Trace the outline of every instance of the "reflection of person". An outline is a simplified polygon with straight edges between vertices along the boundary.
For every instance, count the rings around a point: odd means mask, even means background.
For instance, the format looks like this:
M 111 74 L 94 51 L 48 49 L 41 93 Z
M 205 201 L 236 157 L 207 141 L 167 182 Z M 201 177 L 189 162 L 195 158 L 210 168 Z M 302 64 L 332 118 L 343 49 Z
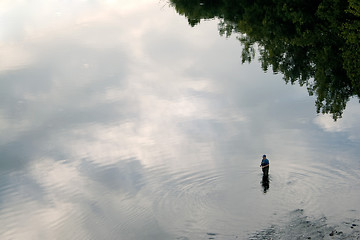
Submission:
M 269 177 L 264 175 L 262 178 L 261 184 L 263 188 L 263 192 L 266 193 L 267 193 L 268 190 L 270 186 Z
M 269 168 L 269 161 L 266 157 L 266 155 L 263 155 L 263 159 L 262 159 L 260 167 L 262 167 L 263 174 L 266 178 L 268 176 Z

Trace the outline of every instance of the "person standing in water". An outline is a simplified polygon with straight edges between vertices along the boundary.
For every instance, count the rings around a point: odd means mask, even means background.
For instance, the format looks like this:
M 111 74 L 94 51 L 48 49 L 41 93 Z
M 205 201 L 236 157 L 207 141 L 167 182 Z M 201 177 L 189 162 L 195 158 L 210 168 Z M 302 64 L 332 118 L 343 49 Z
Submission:
M 266 157 L 266 155 L 263 155 L 263 158 L 261 162 L 260 167 L 262 168 L 263 174 L 264 177 L 268 177 L 269 167 L 269 161 Z

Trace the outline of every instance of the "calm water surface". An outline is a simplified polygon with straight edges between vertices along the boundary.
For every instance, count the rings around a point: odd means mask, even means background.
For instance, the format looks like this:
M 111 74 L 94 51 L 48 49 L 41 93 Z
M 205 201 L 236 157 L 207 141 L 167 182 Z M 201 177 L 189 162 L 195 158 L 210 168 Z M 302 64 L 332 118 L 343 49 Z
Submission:
M 207 21 L 193 28 L 164 1 L 83 1 L 76 3 L 57 1 L 1 2 L 0 22 L 0 239 L 250 239 L 355 238 L 360 236 L 360 124 L 360 111 L 358 99 L 351 99 L 341 120 L 335 122 L 327 115 L 315 115 L 314 98 L 308 96 L 306 88 L 284 84 L 281 76 L 263 72 L 259 63 L 241 64 L 241 47 L 236 37 L 226 38 L 218 36 L 217 21 Z M 259 166 L 262 154 L 267 154 L 271 164 L 269 182 L 263 182 Z

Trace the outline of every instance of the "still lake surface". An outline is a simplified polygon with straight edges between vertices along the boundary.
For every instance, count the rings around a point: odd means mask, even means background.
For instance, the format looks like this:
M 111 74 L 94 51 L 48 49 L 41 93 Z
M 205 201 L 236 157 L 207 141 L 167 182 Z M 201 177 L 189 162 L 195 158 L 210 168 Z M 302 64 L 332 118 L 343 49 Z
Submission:
M 0 26 L 0 239 L 251 239 L 356 238 L 360 236 L 360 109 L 358 99 L 351 99 L 341 119 L 335 122 L 327 115 L 317 115 L 313 97 L 309 97 L 306 88 L 295 85 L 286 85 L 281 76 L 263 72 L 259 63 L 241 64 L 241 45 L 235 36 L 228 38 L 219 36 L 216 20 L 204 22 L 193 28 L 164 1 L 137 1 L 18 1 L 1 3 Z M 263 182 L 259 165 L 263 154 L 267 154 L 270 164 L 269 183 Z

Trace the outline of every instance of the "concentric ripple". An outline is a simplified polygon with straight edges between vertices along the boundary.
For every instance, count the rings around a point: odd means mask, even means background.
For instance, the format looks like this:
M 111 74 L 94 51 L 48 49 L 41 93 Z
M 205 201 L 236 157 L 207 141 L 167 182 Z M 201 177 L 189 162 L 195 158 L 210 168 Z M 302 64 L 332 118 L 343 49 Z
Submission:
M 358 181 L 359 177 L 357 173 L 349 171 L 346 172 L 340 169 L 333 168 L 322 164 L 313 164 L 305 167 L 300 165 L 290 165 L 286 168 L 273 170 L 271 174 L 272 184 L 271 189 L 276 192 L 273 195 L 275 201 L 280 203 L 282 210 L 302 208 L 301 209 L 309 209 L 312 213 L 328 212 L 345 211 L 346 202 L 355 200 L 357 196 L 353 194 L 355 186 L 351 183 Z M 338 206 L 339 201 L 343 203 L 342 206 Z
M 176 232 L 184 231 L 184 229 L 192 229 L 195 231 L 202 226 L 206 226 L 207 222 L 209 216 L 218 209 L 217 201 L 221 183 L 223 179 L 223 172 L 215 169 L 201 170 L 198 169 L 191 172 L 189 170 L 185 171 L 181 171 L 168 175 L 159 176 L 162 182 L 158 182 L 159 185 L 154 189 L 154 196 L 153 207 L 158 221 L 172 229 Z

